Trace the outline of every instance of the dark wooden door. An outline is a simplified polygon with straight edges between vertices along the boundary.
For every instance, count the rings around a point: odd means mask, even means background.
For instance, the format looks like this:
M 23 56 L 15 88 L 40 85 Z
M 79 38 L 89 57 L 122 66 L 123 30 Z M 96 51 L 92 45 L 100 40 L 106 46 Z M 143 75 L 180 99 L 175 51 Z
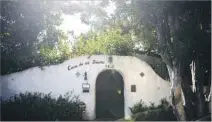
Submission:
M 98 78 L 97 76 L 96 87 L 96 118 L 115 118 L 113 119 L 123 118 L 124 116 L 124 90 L 123 79 L 121 75 L 117 71 L 111 70 L 107 70 L 99 74 Z

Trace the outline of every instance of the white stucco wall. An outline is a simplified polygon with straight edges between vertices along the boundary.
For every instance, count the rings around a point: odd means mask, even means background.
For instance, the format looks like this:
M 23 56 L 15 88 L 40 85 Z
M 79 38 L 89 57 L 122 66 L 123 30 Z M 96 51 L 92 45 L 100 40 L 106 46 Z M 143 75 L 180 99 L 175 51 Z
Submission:
M 80 96 L 80 99 L 86 103 L 87 111 L 86 115 L 90 119 L 95 119 L 95 87 L 96 79 L 99 73 L 109 68 L 105 66 L 108 62 L 108 56 L 100 55 L 92 56 L 88 59 L 88 56 L 84 56 L 73 59 L 68 60 L 61 64 L 57 65 L 48 66 L 44 67 L 44 71 L 40 68 L 36 67 L 25 70 L 21 72 L 11 74 L 3 76 L 1 76 L 1 85 L 2 89 L 1 94 L 2 97 L 7 97 L 17 93 L 24 92 L 33 92 L 37 91 L 39 92 L 48 93 L 52 92 L 52 96 L 53 95 L 65 94 L 66 92 L 74 90 L 75 94 Z M 150 102 L 155 102 L 153 103 L 158 104 L 162 98 L 169 98 L 169 83 L 158 76 L 149 65 L 145 62 L 135 57 L 127 56 L 113 56 L 113 61 L 114 69 L 120 73 L 123 77 L 124 83 L 125 111 L 125 117 L 126 119 L 130 118 L 130 112 L 129 107 L 133 106 L 137 102 L 141 99 L 147 104 Z M 90 85 L 90 93 L 82 93 L 82 83 L 84 83 L 84 79 L 83 74 L 87 70 L 88 82 Z M 80 62 L 84 63 L 89 61 L 91 63 L 88 65 L 83 65 L 73 69 L 69 70 L 67 69 L 70 64 L 72 66 L 81 64 Z M 93 60 L 102 61 L 106 64 L 92 64 Z M 136 92 L 131 92 L 131 85 L 136 85 Z M 78 77 L 76 76 L 75 72 L 79 72 L 81 75 Z M 144 73 L 144 77 L 139 76 L 142 71 Z

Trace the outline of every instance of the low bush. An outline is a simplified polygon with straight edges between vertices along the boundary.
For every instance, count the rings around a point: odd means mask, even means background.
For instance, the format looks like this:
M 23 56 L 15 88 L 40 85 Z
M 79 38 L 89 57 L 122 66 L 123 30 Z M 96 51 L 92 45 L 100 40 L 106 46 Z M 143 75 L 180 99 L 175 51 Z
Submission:
M 167 107 L 169 106 L 168 100 L 167 102 L 165 99 L 162 99 L 160 104 L 157 106 L 155 106 L 152 102 L 150 106 L 145 105 L 143 101 L 142 103 L 142 99 L 139 103 L 137 103 L 132 107 L 130 108 L 132 115 L 132 119 L 135 121 L 175 121 L 177 120 L 173 113 L 173 111 L 171 107 Z
M 72 92 L 68 92 L 67 94 L 63 96 L 59 96 L 58 98 L 52 98 L 50 94 L 45 94 L 39 93 L 35 92 L 37 93 L 26 93 L 24 94 L 22 93 L 11 98 L 6 100 L 1 100 L 1 120 L 4 121 L 15 121 L 13 120 L 20 121 L 49 121 L 53 121 L 57 120 L 59 121 L 82 120 L 82 114 L 85 109 L 85 107 L 81 107 L 84 103 L 79 100 L 77 96 L 72 96 Z

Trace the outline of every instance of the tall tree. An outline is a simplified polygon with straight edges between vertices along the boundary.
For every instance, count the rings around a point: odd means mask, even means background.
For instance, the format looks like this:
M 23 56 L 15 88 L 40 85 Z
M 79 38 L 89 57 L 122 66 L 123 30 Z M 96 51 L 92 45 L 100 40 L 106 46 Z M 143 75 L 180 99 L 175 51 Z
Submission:
M 26 0 L 18 0 L 16 1 L 1 1 L 1 31 L 0 35 L 1 41 L 1 74 L 5 74 L 23 70 L 28 68 L 42 64 L 42 60 L 40 60 L 39 48 L 41 44 L 49 45 L 50 46 L 54 46 L 57 41 L 58 43 L 58 37 L 62 37 L 61 35 L 62 33 L 54 27 L 62 23 L 60 18 L 61 14 L 61 10 L 57 7 L 55 7 L 56 3 L 51 1 L 45 0 L 32 1 Z
M 184 78 L 185 75 L 190 63 L 202 54 L 208 54 L 205 52 L 209 52 L 210 47 L 206 46 L 210 44 L 210 34 L 206 31 L 210 30 L 210 2 L 187 2 L 183 1 L 179 2 L 158 1 L 139 1 L 135 0 L 124 4 L 119 4 L 120 1 L 115 2 L 119 5 L 119 15 L 128 15 L 125 13 L 131 13 L 131 20 L 134 26 L 128 29 L 133 29 L 139 39 L 140 34 L 143 38 L 147 30 L 147 35 L 151 34 L 151 32 L 155 32 L 155 40 L 151 41 L 147 39 L 141 39 L 141 43 L 148 48 L 152 50 L 156 53 L 161 56 L 163 60 L 166 64 L 168 69 L 171 83 L 172 103 L 174 109 L 177 116 L 179 120 L 186 120 L 186 114 L 184 110 L 183 104 L 186 104 L 186 107 L 190 106 L 191 102 L 190 97 L 192 92 L 191 92 L 189 84 Z M 198 81 L 200 85 L 199 90 L 200 95 L 199 100 L 203 102 L 202 85 L 201 76 Z M 126 10 L 127 7 L 132 8 Z M 200 116 L 204 113 L 200 112 Z M 207 49 L 201 46 L 207 47 Z M 202 39 L 206 41 L 203 42 Z M 199 60 L 200 58 L 196 59 Z
M 172 1 L 148 1 L 130 0 L 126 1 L 118 0 L 113 0 L 116 4 L 117 9 L 114 16 L 108 19 L 103 19 L 101 27 L 110 26 L 114 23 L 112 20 L 125 21 L 125 25 L 121 24 L 122 32 L 127 33 L 131 33 L 134 37 L 141 45 L 141 46 L 136 45 L 138 50 L 139 48 L 147 52 L 153 52 L 159 55 L 163 60 L 166 63 L 171 83 L 171 87 L 172 105 L 174 109 L 175 114 L 179 120 L 190 120 L 196 116 L 200 116 L 204 114 L 204 108 L 203 83 L 204 72 L 210 72 L 210 62 L 210 58 L 208 58 L 210 53 L 210 25 L 211 27 L 210 18 L 211 15 L 210 10 L 210 1 L 202 2 Z M 197 82 L 196 87 L 198 87 L 197 93 L 193 93 L 190 87 L 190 82 L 191 78 L 189 76 L 190 72 L 189 70 L 189 66 L 193 59 L 197 63 L 196 76 L 195 82 Z M 196 105 L 193 105 L 194 98 L 197 98 Z M 194 108 L 198 108 L 196 113 Z

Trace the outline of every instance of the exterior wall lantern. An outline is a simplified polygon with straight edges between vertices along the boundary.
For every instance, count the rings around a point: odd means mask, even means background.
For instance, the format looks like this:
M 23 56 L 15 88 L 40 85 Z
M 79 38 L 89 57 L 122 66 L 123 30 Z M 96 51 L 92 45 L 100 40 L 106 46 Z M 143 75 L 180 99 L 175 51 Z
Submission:
M 83 93 L 88 93 L 90 88 L 90 84 L 87 82 L 86 82 L 82 84 L 82 87 Z M 88 80 L 87 76 L 87 72 L 85 70 L 84 76 L 84 80 L 87 81 Z
M 90 88 L 90 84 L 88 83 L 83 83 L 82 86 L 83 93 L 88 93 Z

